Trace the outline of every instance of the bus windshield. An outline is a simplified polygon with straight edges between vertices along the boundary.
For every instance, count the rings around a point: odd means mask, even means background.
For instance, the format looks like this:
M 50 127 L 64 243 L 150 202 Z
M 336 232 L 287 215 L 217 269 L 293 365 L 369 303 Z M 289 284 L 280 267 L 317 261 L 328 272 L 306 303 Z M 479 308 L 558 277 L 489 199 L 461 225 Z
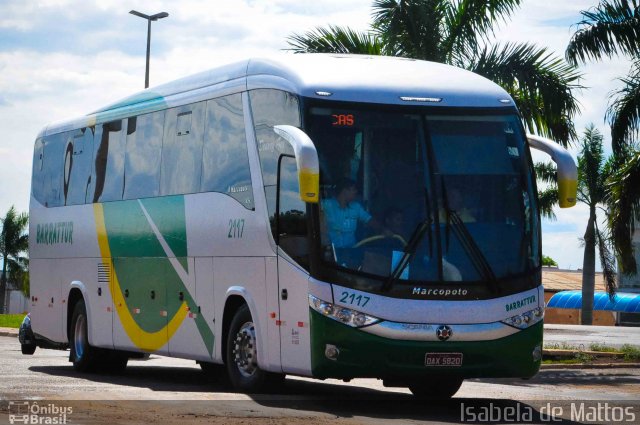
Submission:
M 320 228 L 323 266 L 377 278 L 386 285 L 407 283 L 452 281 L 492 285 L 498 280 L 518 276 L 539 266 L 539 243 L 536 206 L 528 157 L 519 119 L 515 113 L 481 114 L 471 110 L 445 114 L 417 110 L 407 113 L 397 109 L 369 109 L 310 106 L 305 128 L 318 149 L 321 174 Z

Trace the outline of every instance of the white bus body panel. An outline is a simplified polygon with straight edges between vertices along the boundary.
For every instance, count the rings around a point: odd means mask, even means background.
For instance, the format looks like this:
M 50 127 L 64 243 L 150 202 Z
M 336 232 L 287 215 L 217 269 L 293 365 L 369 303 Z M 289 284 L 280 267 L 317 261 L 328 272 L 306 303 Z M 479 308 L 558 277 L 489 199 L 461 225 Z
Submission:
M 311 375 L 311 350 L 308 295 L 309 291 L 309 274 L 302 270 L 281 256 L 278 256 L 279 289 L 278 293 L 282 294 L 283 289 L 287 292 L 286 300 L 280 295 L 280 320 L 281 350 L 282 368 L 284 372 L 302 375 Z

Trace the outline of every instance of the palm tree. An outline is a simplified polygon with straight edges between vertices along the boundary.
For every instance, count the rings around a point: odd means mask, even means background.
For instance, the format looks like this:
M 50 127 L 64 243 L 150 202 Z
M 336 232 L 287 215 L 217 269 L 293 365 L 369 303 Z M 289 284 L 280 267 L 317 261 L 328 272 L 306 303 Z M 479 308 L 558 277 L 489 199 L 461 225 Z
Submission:
M 610 214 L 609 195 L 609 181 L 615 169 L 615 162 L 613 157 L 606 159 L 603 150 L 603 137 L 593 124 L 585 129 L 584 136 L 580 143 L 581 152 L 578 158 L 578 185 L 577 200 L 588 206 L 589 210 L 589 217 L 583 240 L 584 244 L 582 287 L 582 299 L 581 324 L 592 324 L 595 277 L 596 245 L 600 255 L 600 261 L 608 293 L 613 296 L 616 290 L 614 257 L 611 251 L 612 238 L 606 233 L 608 229 L 601 229 L 598 225 L 598 211 L 604 212 L 606 218 Z M 547 183 L 547 188 L 539 193 L 547 197 L 541 200 L 541 213 L 548 218 L 554 218 L 552 208 L 558 203 L 555 167 L 549 163 L 544 164 L 536 164 L 537 181 Z M 640 192 L 640 188 L 635 189 Z
M 568 61 L 573 64 L 584 63 L 589 60 L 599 60 L 620 55 L 626 56 L 633 62 L 627 77 L 621 78 L 622 88 L 613 94 L 606 116 L 611 126 L 612 144 L 617 171 L 610 181 L 611 205 L 609 224 L 611 228 L 613 244 L 619 260 L 620 269 L 626 273 L 632 274 L 637 272 L 631 241 L 634 230 L 634 220 L 640 220 L 640 193 L 638 189 L 640 182 L 640 165 L 639 152 L 635 141 L 640 127 L 640 3 L 636 0 L 606 0 L 599 3 L 596 7 L 582 12 L 583 20 L 578 23 L 578 29 L 570 41 L 565 54 Z
M 5 302 L 8 278 L 7 280 L 8 275 L 17 278 L 24 278 L 21 272 L 25 270 L 27 262 L 26 258 L 22 255 L 28 250 L 28 236 L 25 232 L 28 224 L 28 215 L 25 213 L 18 214 L 14 206 L 12 206 L 3 218 L 0 218 L 0 223 L 2 227 L 0 234 L 0 254 L 3 260 L 2 271 L 0 278 L 0 313 L 5 312 Z
M 603 151 L 603 137 L 593 124 L 585 130 L 581 145 L 581 152 L 578 158 L 578 185 L 577 200 L 588 206 L 589 210 L 589 217 L 584 237 L 583 275 L 582 280 L 582 301 L 581 324 L 591 326 L 593 318 L 593 308 L 595 281 L 595 265 L 596 257 L 595 253 L 597 245 L 600 255 L 600 260 L 608 292 L 612 297 L 616 290 L 614 258 L 609 248 L 611 239 L 598 227 L 598 209 L 608 215 L 607 200 L 607 179 L 612 175 L 613 159 L 606 160 Z
M 577 83 L 581 75 L 572 67 L 542 48 L 529 44 L 517 44 L 489 45 L 488 42 L 496 24 L 506 20 L 520 4 L 522 0 L 375 0 L 373 4 L 373 20 L 370 32 L 360 33 L 350 29 L 332 26 L 290 36 L 288 42 L 294 52 L 303 53 L 345 53 L 399 56 L 445 63 L 464 68 L 489 78 L 507 90 L 517 103 L 527 129 L 555 139 L 564 146 L 576 138 L 572 117 L 578 110 L 578 104 L 571 90 L 582 87 Z

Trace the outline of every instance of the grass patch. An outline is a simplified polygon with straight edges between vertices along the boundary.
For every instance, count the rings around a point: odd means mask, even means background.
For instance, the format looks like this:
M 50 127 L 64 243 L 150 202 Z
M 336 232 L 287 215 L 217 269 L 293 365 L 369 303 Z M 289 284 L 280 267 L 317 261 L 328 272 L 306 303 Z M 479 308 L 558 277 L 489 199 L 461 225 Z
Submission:
M 627 344 L 626 344 L 622 346 L 620 351 L 624 353 L 625 354 L 624 359 L 628 361 L 640 361 L 640 348 L 638 347 Z
M 25 314 L 12 314 L 14 315 L 6 314 L 0 314 L 0 327 L 13 328 L 19 328 L 24 318 Z
M 572 345 L 565 342 L 561 342 L 563 343 L 553 343 L 545 344 L 543 348 L 545 349 L 566 350 L 584 350 L 584 348 L 581 348 L 575 345 Z
M 596 343 L 590 345 L 590 349 L 591 351 L 602 352 L 608 352 L 617 353 L 622 351 L 619 349 L 601 344 Z

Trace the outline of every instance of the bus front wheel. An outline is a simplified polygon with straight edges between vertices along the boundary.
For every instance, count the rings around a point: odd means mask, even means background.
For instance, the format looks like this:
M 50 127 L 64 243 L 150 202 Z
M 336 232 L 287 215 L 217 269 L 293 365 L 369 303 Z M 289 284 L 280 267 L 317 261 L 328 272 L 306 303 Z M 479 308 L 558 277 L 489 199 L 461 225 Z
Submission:
M 282 381 L 283 375 L 270 373 L 260 369 L 257 362 L 257 355 L 258 349 L 257 345 L 256 330 L 248 307 L 245 303 L 237 311 L 232 320 L 227 337 L 226 352 L 226 366 L 229 379 L 234 388 L 244 392 L 254 393 L 263 391 Z
M 443 377 L 425 382 L 416 383 L 409 385 L 409 388 L 415 397 L 422 399 L 449 399 L 459 390 L 463 382 L 463 378 L 447 377 Z
M 96 349 L 90 346 L 88 340 L 88 326 L 86 309 L 84 300 L 80 300 L 75 304 L 72 316 L 71 326 L 69 334 L 70 360 L 73 364 L 74 369 L 80 372 L 87 372 L 91 371 L 95 368 L 97 359 L 97 353 Z

